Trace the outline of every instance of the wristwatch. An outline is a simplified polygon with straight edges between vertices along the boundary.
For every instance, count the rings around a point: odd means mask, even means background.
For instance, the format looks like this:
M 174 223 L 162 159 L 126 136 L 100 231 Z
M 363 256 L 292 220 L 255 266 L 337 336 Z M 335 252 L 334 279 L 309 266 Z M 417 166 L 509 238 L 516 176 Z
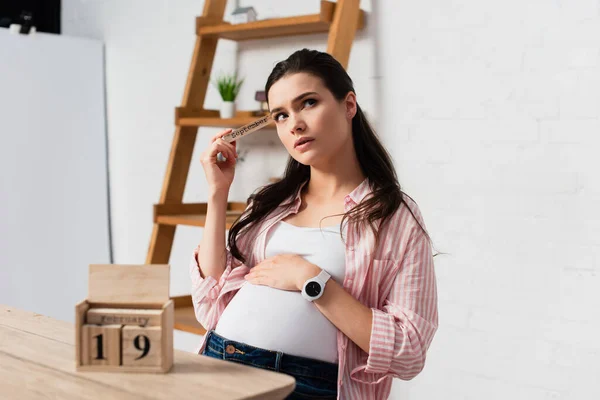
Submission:
M 322 271 L 316 276 L 307 280 L 304 284 L 302 290 L 302 295 L 305 299 L 309 301 L 313 301 L 321 297 L 324 291 L 325 285 L 327 281 L 331 278 L 330 274 L 324 270 L 320 270 Z

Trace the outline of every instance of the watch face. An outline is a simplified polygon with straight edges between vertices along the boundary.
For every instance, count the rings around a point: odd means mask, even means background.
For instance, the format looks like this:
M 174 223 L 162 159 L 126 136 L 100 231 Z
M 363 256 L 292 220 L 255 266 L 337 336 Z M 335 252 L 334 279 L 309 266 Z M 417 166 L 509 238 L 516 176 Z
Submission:
M 315 297 L 319 295 L 321 292 L 321 285 L 317 282 L 312 281 L 314 282 L 309 282 L 306 286 L 306 291 L 307 295 L 311 297 Z

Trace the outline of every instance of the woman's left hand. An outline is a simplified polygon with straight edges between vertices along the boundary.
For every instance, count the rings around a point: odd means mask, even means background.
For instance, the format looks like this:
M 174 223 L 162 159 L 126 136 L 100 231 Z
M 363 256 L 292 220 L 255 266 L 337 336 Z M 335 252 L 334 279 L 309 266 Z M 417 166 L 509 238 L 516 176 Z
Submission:
M 274 288 L 291 291 L 301 291 L 306 280 L 318 275 L 321 270 L 318 266 L 307 261 L 302 257 L 296 254 L 280 254 L 267 259 L 251 268 L 250 272 L 245 277 L 246 280 L 253 284 L 268 286 Z

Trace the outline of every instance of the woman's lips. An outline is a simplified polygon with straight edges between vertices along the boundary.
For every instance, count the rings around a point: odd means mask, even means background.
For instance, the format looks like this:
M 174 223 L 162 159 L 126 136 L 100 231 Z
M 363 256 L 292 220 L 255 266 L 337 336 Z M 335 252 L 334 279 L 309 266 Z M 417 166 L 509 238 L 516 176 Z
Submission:
M 303 152 L 307 150 L 311 145 L 314 141 L 314 139 L 307 141 L 295 147 L 296 150 L 300 152 Z

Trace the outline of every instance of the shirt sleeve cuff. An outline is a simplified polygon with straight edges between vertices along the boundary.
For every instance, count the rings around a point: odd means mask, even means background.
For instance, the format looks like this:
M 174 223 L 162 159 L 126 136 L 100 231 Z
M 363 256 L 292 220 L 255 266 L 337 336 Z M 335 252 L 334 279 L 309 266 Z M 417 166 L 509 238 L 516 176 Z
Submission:
M 394 316 L 372 307 L 373 315 L 371 337 L 369 347 L 369 355 L 367 359 L 367 364 L 365 372 L 376 373 L 387 373 L 390 369 L 394 353 L 395 339 L 395 329 Z
M 219 288 L 217 280 L 211 276 L 203 278 L 200 273 L 200 269 L 197 258 L 199 250 L 199 246 L 194 250 L 190 265 L 190 276 L 192 283 L 192 297 L 194 301 L 198 303 L 205 299 L 215 300 L 218 296 L 219 292 Z
M 354 369 L 351 373 L 351 378 L 356 381 L 367 384 L 378 384 L 385 378 L 390 375 L 390 368 L 394 353 L 395 335 L 395 330 L 394 317 L 378 309 L 372 308 L 372 326 L 371 337 L 369 347 L 369 353 L 366 365 L 362 365 Z

